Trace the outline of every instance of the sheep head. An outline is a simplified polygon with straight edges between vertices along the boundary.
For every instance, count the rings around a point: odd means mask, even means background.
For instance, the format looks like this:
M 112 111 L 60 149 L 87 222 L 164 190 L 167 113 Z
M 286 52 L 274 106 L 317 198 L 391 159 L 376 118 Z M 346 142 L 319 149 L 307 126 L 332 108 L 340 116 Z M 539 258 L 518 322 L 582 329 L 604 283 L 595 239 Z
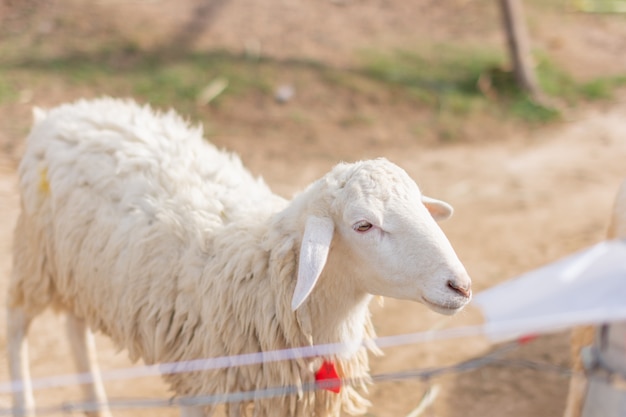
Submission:
M 324 177 L 309 188 L 309 206 L 300 251 L 297 282 L 292 301 L 292 309 L 296 310 L 307 298 L 316 285 L 330 257 L 338 259 L 337 265 L 342 265 L 341 279 L 353 280 L 354 286 L 369 294 L 417 301 L 442 314 L 454 314 L 463 308 L 471 299 L 471 280 L 436 220 L 444 219 L 452 215 L 452 207 L 446 203 L 422 195 L 417 185 L 404 170 L 383 158 L 349 164 L 339 164 Z

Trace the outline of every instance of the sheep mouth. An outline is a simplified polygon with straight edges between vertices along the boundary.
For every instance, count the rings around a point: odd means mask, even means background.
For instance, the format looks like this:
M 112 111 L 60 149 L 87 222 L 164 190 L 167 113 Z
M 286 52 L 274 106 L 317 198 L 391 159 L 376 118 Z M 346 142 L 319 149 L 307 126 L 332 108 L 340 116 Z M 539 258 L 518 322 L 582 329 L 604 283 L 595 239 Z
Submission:
M 436 303 L 424 297 L 423 296 L 421 302 L 432 310 L 438 313 L 445 315 L 453 315 L 457 313 L 462 310 L 466 303 L 463 303 L 459 305 L 455 305 Z

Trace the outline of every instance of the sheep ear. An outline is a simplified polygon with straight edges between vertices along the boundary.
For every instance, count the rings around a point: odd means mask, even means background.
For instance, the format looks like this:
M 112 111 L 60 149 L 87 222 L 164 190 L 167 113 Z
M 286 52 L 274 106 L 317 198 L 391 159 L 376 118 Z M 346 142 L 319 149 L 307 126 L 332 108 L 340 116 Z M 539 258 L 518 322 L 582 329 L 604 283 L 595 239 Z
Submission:
M 296 285 L 291 305 L 293 312 L 303 303 L 310 294 L 314 287 L 326 263 L 328 254 L 334 231 L 334 222 L 329 218 L 325 217 L 309 216 L 306 223 L 300 251 L 298 273 Z
M 434 199 L 426 196 L 422 196 L 422 201 L 434 219 L 438 221 L 445 220 L 452 216 L 453 212 L 453 207 L 449 204 L 443 201 Z

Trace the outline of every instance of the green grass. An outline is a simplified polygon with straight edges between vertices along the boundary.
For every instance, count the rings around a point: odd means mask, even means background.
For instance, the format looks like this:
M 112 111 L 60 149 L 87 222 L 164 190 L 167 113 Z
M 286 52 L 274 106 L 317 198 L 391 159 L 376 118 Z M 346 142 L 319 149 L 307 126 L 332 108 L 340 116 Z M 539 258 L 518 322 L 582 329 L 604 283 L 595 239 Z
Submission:
M 626 86 L 626 75 L 616 75 L 618 76 L 604 77 L 582 84 L 580 87 L 581 92 L 584 97 L 588 99 L 607 99 L 612 97 L 612 90 Z
M 268 92 L 271 88 L 270 80 L 272 72 L 272 65 L 261 61 L 257 61 L 222 52 L 215 52 L 207 54 L 186 54 L 170 58 L 151 54 L 144 54 L 130 50 L 112 51 L 106 50 L 94 56 L 75 55 L 39 60 L 24 60 L 0 66 L 0 70 L 17 70 L 30 75 L 32 79 L 40 77 L 56 77 L 71 85 L 90 86 L 101 94 L 137 96 L 157 106 L 174 106 L 183 111 L 193 111 L 194 104 L 200 92 L 212 81 L 218 78 L 225 78 L 228 82 L 228 86 L 213 104 L 218 104 L 223 97 L 235 96 L 253 91 Z M 0 99 L 4 96 L 3 80 L 0 74 Z
M 471 123 L 472 117 L 477 115 L 529 124 L 543 124 L 559 118 L 559 111 L 536 102 L 517 88 L 511 73 L 502 69 L 507 58 L 499 51 L 436 45 L 427 48 L 416 47 L 414 51 L 399 50 L 388 52 L 372 50 L 362 52 L 360 65 L 349 69 L 332 68 L 319 62 L 279 60 L 261 57 L 248 57 L 221 51 L 205 53 L 173 53 L 166 51 L 144 52 L 134 45 L 104 45 L 100 51 L 52 57 L 41 54 L 29 54 L 26 58 L 0 63 L 0 101 L 17 100 L 19 88 L 14 88 L 12 77 L 19 72 L 24 83 L 57 81 L 88 88 L 101 94 L 124 96 L 132 95 L 158 106 L 173 107 L 193 118 L 198 117 L 196 101 L 203 90 L 215 80 L 225 80 L 228 86 L 209 105 L 220 106 L 223 101 L 251 94 L 271 95 L 273 88 L 285 73 L 307 82 L 300 88 L 319 88 L 321 84 L 333 91 L 348 93 L 356 100 L 394 100 L 416 107 L 416 111 L 432 113 L 431 122 L 417 125 L 414 131 L 434 130 L 443 141 L 453 141 L 462 136 L 464 124 Z M 545 57 L 538 57 L 537 76 L 542 89 L 552 99 L 571 106 L 584 100 L 610 99 L 613 89 L 626 85 L 626 75 L 600 78 L 584 83 L 579 83 Z M 338 121 L 345 127 L 366 126 L 372 123 L 371 116 L 357 113 Z M 306 124 L 307 117 L 294 112 L 293 119 Z
M 422 53 L 403 51 L 397 51 L 390 53 L 383 53 L 375 51 L 363 52 L 364 72 L 371 77 L 387 83 L 399 85 L 421 92 L 428 92 L 436 94 L 445 94 L 452 93 L 470 96 L 477 94 L 476 82 L 485 69 L 498 64 L 502 60 L 499 56 L 489 51 L 470 51 L 448 47 L 439 46 Z
M 511 73 L 500 70 L 505 57 L 488 50 L 469 50 L 441 46 L 421 55 L 404 51 L 385 54 L 365 54 L 364 72 L 370 76 L 403 89 L 416 99 L 428 105 L 435 106 L 439 112 L 458 117 L 468 116 L 475 112 L 489 112 L 506 115 L 528 122 L 546 122 L 558 117 L 558 112 L 535 103 L 526 95 L 517 89 Z M 496 99 L 487 96 L 480 86 L 481 77 L 489 79 L 490 91 Z
M 416 52 L 398 51 L 389 53 L 369 52 L 364 54 L 363 72 L 370 77 L 403 90 L 408 94 L 424 104 L 436 107 L 440 112 L 462 118 L 475 112 L 489 112 L 533 124 L 550 122 L 559 118 L 560 114 L 556 108 L 535 101 L 517 87 L 512 72 L 502 69 L 506 59 L 502 55 L 489 50 L 461 49 L 444 45 L 440 45 L 420 53 Z M 545 57 L 539 56 L 536 71 L 538 81 L 543 92 L 553 100 L 571 105 L 588 100 L 609 99 L 615 88 L 626 86 L 626 75 L 600 78 L 583 83 L 577 81 Z M 489 94 L 480 88 L 480 79 L 489 81 Z
M 572 104 L 584 100 L 593 100 L 608 99 L 612 97 L 612 91 L 617 88 L 626 86 L 626 74 L 607 77 L 600 77 L 587 82 L 578 82 L 561 69 L 557 67 L 545 57 L 540 57 L 537 69 L 540 84 L 542 88 L 548 95 L 560 98 Z
M 13 100 L 17 97 L 17 93 L 10 83 L 6 75 L 0 70 L 0 103 L 7 101 Z

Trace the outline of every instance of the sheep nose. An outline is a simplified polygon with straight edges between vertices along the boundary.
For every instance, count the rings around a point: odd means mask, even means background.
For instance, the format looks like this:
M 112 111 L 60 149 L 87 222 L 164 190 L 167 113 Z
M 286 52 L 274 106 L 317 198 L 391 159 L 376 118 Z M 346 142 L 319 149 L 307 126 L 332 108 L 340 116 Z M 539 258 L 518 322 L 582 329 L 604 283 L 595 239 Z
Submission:
M 470 298 L 472 293 L 471 288 L 471 280 L 466 283 L 461 283 L 450 280 L 447 283 L 448 287 L 460 295 L 467 298 Z

